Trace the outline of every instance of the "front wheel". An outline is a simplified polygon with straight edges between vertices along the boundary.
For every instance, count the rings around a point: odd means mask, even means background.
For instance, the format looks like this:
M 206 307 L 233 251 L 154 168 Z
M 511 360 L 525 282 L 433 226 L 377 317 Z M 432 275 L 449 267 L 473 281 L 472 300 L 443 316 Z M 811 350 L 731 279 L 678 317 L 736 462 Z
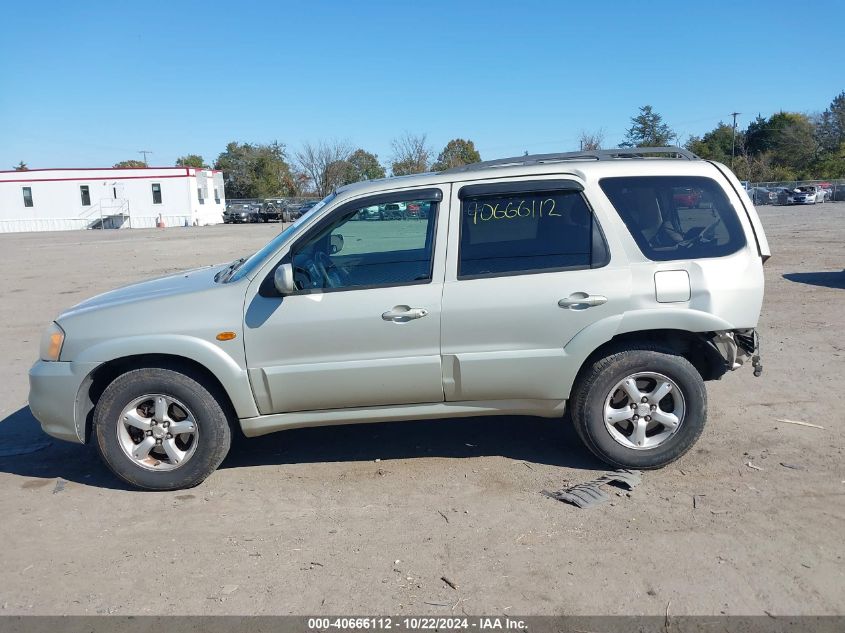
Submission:
M 587 447 L 600 459 L 619 468 L 650 469 L 662 467 L 676 460 L 690 449 L 702 433 L 706 418 L 706 390 L 700 374 L 685 358 L 669 353 L 645 349 L 621 351 L 598 360 L 585 370 L 575 386 L 570 402 L 573 423 L 578 434 Z
M 94 410 L 94 430 L 98 452 L 108 467 L 120 478 L 131 485 L 148 490 L 171 490 L 191 487 L 200 483 L 218 467 L 228 452 L 231 440 L 228 418 L 213 387 L 204 385 L 200 380 L 181 372 L 163 368 L 141 368 L 122 374 L 105 389 Z

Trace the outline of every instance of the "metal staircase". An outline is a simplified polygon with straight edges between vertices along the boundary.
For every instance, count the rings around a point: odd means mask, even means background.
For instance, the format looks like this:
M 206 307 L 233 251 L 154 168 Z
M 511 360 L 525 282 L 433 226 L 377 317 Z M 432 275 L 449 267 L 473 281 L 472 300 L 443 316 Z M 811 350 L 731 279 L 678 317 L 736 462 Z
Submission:
M 129 219 L 129 224 L 131 229 L 131 222 L 129 204 L 129 200 L 124 198 L 102 198 L 99 203 L 94 205 L 79 217 L 87 222 L 86 229 L 120 229 Z

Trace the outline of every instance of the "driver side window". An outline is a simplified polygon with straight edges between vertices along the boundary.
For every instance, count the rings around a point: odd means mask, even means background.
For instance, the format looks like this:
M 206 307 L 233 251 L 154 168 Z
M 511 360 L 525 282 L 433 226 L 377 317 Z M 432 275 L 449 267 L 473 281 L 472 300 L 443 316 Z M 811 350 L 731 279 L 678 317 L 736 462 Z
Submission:
M 326 226 L 293 249 L 292 260 L 296 287 L 302 291 L 336 290 L 427 283 L 431 281 L 435 229 L 437 220 L 438 202 L 431 200 L 415 199 L 411 192 L 408 198 L 380 203 L 376 200 L 343 210 Z

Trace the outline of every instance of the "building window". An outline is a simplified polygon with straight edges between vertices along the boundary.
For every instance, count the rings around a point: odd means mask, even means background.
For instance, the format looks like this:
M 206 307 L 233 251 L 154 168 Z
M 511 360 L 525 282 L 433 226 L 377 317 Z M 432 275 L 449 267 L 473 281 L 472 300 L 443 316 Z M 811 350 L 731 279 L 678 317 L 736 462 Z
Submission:
M 89 187 L 90 186 L 84 185 L 80 187 L 81 201 L 83 206 L 91 206 L 91 201 Z
M 198 187 L 197 190 L 198 194 L 199 204 L 203 205 L 205 201 L 203 197 L 203 192 L 201 187 Z
M 152 183 L 152 192 L 153 204 L 162 204 L 162 196 L 161 187 L 160 183 Z
M 25 207 L 34 207 L 31 187 L 23 187 L 22 189 L 24 204 Z
M 219 204 L 222 202 L 221 201 L 218 188 L 214 188 L 214 192 L 215 204 Z

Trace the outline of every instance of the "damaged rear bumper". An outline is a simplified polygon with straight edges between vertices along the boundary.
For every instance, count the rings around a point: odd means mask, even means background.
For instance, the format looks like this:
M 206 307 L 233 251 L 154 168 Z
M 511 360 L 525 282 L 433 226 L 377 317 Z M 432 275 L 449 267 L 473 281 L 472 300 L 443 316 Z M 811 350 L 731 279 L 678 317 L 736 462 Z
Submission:
M 710 342 L 718 351 L 725 361 L 727 370 L 732 371 L 737 369 L 750 360 L 754 370 L 754 376 L 759 377 L 762 373 L 762 365 L 760 357 L 760 345 L 759 336 L 755 329 L 736 330 L 715 332 Z

